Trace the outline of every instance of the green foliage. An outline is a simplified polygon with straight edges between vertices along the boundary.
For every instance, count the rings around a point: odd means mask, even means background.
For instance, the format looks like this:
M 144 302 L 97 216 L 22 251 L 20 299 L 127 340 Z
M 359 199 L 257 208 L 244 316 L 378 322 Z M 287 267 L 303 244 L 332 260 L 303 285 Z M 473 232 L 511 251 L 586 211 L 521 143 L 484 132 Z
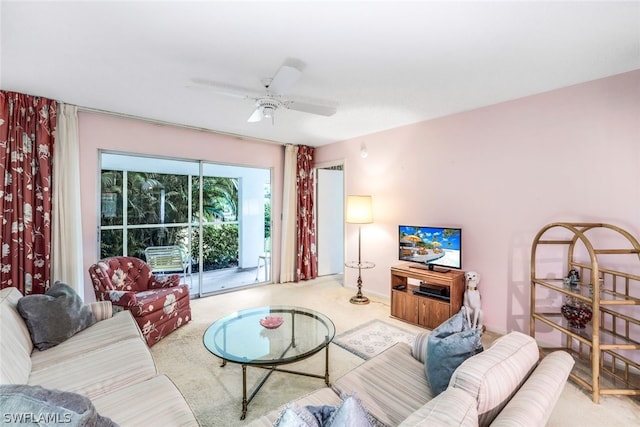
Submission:
M 234 267 L 238 265 L 239 247 L 239 232 L 238 225 L 234 224 L 217 224 L 203 227 L 203 267 L 204 271 L 223 268 Z M 191 255 L 193 259 L 198 259 L 198 251 L 196 242 L 198 242 L 199 235 L 198 228 L 193 228 L 193 239 L 194 243 Z
M 265 233 L 265 238 L 267 238 L 271 237 L 271 205 L 270 200 L 266 201 L 264 207 L 265 211 L 264 213 L 265 217 L 264 221 Z
M 239 180 L 235 178 L 209 177 L 203 177 L 203 218 L 207 221 L 233 221 L 237 220 L 238 214 L 238 192 Z M 199 192 L 198 184 L 200 180 L 194 176 L 193 193 L 193 216 L 197 219 L 199 214 L 198 210 Z
M 192 190 L 193 207 L 198 205 L 199 178 L 180 175 L 127 171 L 125 175 L 122 171 L 103 170 L 101 174 L 102 212 L 101 226 L 117 226 L 117 229 L 101 230 L 100 248 L 101 258 L 112 256 L 125 255 L 122 227 L 124 223 L 123 206 L 123 180 L 126 179 L 127 198 L 126 217 L 128 225 L 144 226 L 140 228 L 128 227 L 126 235 L 127 246 L 126 255 L 144 259 L 144 249 L 150 246 L 187 245 L 187 227 L 171 225 L 189 223 L 189 178 L 193 179 Z M 237 219 L 238 195 L 238 178 L 203 177 L 203 186 L 205 220 L 221 222 L 227 219 Z M 205 232 L 205 266 L 229 266 L 237 263 L 238 253 L 238 231 L 235 225 L 235 230 L 209 231 Z M 190 221 L 198 222 L 198 209 L 194 207 Z M 197 242 L 197 231 L 193 241 Z M 197 258 L 197 248 L 193 255 Z M 232 239 L 232 241 L 220 241 L 225 239 Z

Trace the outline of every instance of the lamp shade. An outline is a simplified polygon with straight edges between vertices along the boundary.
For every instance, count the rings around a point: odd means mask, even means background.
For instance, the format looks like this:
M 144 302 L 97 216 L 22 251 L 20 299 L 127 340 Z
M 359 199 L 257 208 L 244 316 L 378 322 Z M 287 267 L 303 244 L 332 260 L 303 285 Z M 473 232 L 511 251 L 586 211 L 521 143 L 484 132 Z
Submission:
M 353 195 L 347 197 L 347 205 L 346 222 L 349 223 L 360 224 L 373 223 L 372 196 Z

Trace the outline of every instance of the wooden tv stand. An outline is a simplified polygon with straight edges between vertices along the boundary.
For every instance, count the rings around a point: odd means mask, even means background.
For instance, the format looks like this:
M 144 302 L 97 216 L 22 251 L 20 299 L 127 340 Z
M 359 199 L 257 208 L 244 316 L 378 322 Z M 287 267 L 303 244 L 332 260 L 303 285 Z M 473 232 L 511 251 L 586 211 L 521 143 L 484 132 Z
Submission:
M 423 268 L 420 264 L 404 263 L 391 268 L 391 316 L 409 323 L 427 328 L 433 329 L 451 317 L 461 309 L 463 302 L 465 284 L 464 271 L 452 269 L 446 272 L 433 271 Z M 445 295 L 414 294 L 414 291 L 419 290 L 421 281 L 434 291 L 445 289 Z M 396 289 L 403 286 L 405 289 Z

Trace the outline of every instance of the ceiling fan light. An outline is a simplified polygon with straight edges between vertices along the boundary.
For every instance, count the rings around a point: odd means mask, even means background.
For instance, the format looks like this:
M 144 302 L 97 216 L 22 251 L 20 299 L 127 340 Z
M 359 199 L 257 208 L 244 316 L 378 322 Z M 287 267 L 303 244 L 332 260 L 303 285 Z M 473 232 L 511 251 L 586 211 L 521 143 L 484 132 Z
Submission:
M 271 106 L 267 105 L 263 107 L 263 116 L 266 118 L 273 118 L 275 110 L 275 108 Z

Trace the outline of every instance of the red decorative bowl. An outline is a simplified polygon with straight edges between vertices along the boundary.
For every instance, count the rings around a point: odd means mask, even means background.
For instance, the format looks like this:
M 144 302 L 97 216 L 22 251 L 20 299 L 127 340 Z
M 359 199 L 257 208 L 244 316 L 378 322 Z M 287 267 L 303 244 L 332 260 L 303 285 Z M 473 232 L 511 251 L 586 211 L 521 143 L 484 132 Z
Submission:
M 283 318 L 278 316 L 266 316 L 265 318 L 261 319 L 260 319 L 259 323 L 264 327 L 268 329 L 275 329 L 282 325 L 283 321 Z

